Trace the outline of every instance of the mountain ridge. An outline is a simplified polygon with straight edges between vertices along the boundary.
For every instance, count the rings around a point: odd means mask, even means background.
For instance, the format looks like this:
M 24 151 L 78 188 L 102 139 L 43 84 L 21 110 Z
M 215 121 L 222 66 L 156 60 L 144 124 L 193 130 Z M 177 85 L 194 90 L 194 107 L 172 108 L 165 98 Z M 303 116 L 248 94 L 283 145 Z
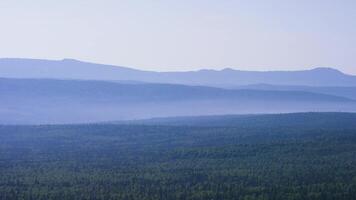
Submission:
M 249 114 L 268 113 L 302 112 L 311 111 L 356 112 L 356 101 L 344 97 L 299 91 L 274 91 L 252 90 L 245 89 L 239 90 L 226 89 L 200 86 L 176 85 L 172 84 L 136 83 L 119 83 L 107 81 L 81 80 L 26 79 L 16 79 L 0 78 L 0 124 L 36 124 L 79 123 L 150 118 L 155 117 L 165 117 L 195 115 Z
M 205 69 L 194 71 L 162 72 L 140 70 L 127 67 L 86 62 L 73 59 L 53 60 L 3 58 L 2 58 L 0 61 L 0 77 L 9 78 L 38 78 L 61 79 L 72 79 L 93 80 L 114 81 L 125 80 L 155 83 L 168 83 L 175 84 L 198 85 L 221 87 L 230 87 L 243 85 L 256 84 L 291 85 L 320 86 L 356 86 L 356 76 L 346 74 L 336 69 L 324 67 L 320 67 L 308 70 L 292 71 L 246 71 L 227 68 L 220 70 L 213 70 Z
M 48 59 L 26 58 L 22 58 L 2 57 L 4 58 L 0 58 L 0 62 L 5 61 L 33 61 L 46 62 L 44 61 L 51 62 L 78 63 L 95 65 L 108 66 L 120 68 L 131 69 L 131 70 L 147 72 L 166 73 L 181 73 L 190 72 L 211 71 L 219 72 L 224 71 L 230 71 L 251 72 L 259 72 L 263 73 L 270 72 L 293 72 L 314 71 L 331 71 L 353 76 L 356 76 L 356 75 L 348 74 L 341 71 L 335 68 L 329 67 L 316 67 L 308 69 L 298 70 L 243 70 L 237 69 L 233 67 L 227 67 L 220 69 L 214 69 L 204 68 L 195 70 L 175 71 L 161 71 L 147 70 L 143 70 L 136 68 L 118 65 L 112 64 L 98 63 L 90 61 L 81 60 L 73 58 L 53 59 Z
M 276 121 L 280 122 L 281 126 L 293 126 L 297 125 L 305 127 L 310 126 L 314 126 L 317 124 L 325 129 L 328 126 L 336 126 L 343 127 L 350 126 L 356 127 L 356 113 L 340 112 L 300 112 L 296 113 L 286 113 L 264 114 L 227 115 L 203 116 L 184 116 L 176 117 L 154 118 L 139 120 L 133 120 L 113 122 L 105 122 L 111 124 L 145 125 L 166 126 L 178 126 L 217 127 L 221 126 L 223 127 L 238 126 L 254 128 L 262 126 L 270 126 L 272 121 Z

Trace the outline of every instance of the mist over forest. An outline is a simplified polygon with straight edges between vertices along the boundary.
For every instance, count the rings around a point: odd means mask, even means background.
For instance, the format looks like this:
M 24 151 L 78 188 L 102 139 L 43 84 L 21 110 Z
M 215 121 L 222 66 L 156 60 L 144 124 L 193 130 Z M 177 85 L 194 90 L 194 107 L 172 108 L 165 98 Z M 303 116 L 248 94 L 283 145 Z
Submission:
M 143 71 L 127 68 L 90 63 L 73 60 L 52 61 L 48 60 L 20 59 L 0 59 L 0 101 L 2 105 L 0 109 L 0 122 L 4 124 L 38 124 L 81 123 L 128 120 L 162 117 L 214 115 L 239 114 L 283 113 L 298 112 L 354 112 L 356 108 L 356 99 L 354 93 L 356 86 L 356 77 L 342 73 L 330 68 L 320 68 L 304 71 L 274 71 L 264 72 L 242 71 L 228 69 L 220 71 L 204 70 L 193 72 L 165 72 Z

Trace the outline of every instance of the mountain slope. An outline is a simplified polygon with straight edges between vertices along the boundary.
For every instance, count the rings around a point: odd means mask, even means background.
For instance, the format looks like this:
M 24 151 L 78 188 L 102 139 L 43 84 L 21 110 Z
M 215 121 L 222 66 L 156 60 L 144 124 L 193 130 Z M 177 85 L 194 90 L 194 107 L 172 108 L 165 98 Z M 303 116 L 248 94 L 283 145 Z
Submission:
M 299 91 L 275 91 L 253 90 L 231 90 L 207 87 L 166 84 L 157 84 L 121 83 L 98 81 L 59 80 L 39 79 L 11 79 L 1 78 L 0 83 L 0 123 L 74 123 L 121 120 L 176 116 L 258 113 L 298 112 L 305 111 L 356 111 L 355 101 L 342 97 Z
M 279 85 L 259 84 L 256 84 L 254 85 L 250 85 L 235 87 L 235 89 L 248 89 L 263 90 L 284 91 L 303 91 L 317 93 L 326 94 L 344 97 L 349 98 L 356 100 L 356 87 L 319 87 L 303 86 L 299 86 Z
M 144 71 L 123 67 L 90 63 L 67 59 L 59 61 L 47 60 L 23 59 L 0 59 L 0 77 L 9 78 L 42 78 L 65 79 L 103 80 L 117 81 L 118 80 L 126 80 L 159 83 L 164 83 L 211 86 L 226 87 L 231 87 L 235 86 L 261 83 L 277 85 L 297 85 L 320 86 L 356 86 L 356 76 L 344 74 L 334 69 L 328 68 L 317 68 L 312 70 L 298 71 L 272 71 L 266 72 L 244 71 L 234 70 L 228 68 L 220 71 L 212 70 L 205 70 L 185 72 L 162 72 Z
M 321 127 L 324 129 L 330 129 L 331 127 L 338 128 L 350 127 L 356 128 L 356 113 L 340 113 L 342 112 L 334 113 L 330 112 L 320 113 L 311 113 L 297 113 L 275 114 L 246 115 L 234 115 L 212 116 L 175 117 L 163 118 L 156 118 L 143 120 L 139 120 L 116 122 L 118 124 L 128 124 L 151 125 L 177 126 L 216 127 L 224 127 L 257 128 L 262 127 L 266 128 L 275 126 L 277 121 L 279 126 L 284 127 L 293 127 L 300 126 L 304 128 L 315 127 Z

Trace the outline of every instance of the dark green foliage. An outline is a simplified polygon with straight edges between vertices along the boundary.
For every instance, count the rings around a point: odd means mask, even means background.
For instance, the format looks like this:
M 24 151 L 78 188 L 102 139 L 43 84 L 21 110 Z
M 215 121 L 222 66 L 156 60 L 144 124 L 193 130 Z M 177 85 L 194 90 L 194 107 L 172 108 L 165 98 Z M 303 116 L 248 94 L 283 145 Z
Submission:
M 356 199 L 356 130 L 354 123 L 348 126 L 328 125 L 326 129 L 320 124 L 304 126 L 290 119 L 283 122 L 268 120 L 269 124 L 256 126 L 212 127 L 116 125 L 6 126 L 0 126 L 0 200 L 25 199 L 42 200 L 53 199 L 90 199 L 157 200 L 161 199 L 222 200 L 234 199 L 251 200 L 313 200 Z

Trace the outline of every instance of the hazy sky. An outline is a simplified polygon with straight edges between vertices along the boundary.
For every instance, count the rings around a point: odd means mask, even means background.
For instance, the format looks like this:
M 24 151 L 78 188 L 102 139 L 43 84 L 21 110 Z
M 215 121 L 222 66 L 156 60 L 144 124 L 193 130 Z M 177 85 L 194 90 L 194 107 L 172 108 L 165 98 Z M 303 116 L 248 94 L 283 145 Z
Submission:
M 15 57 L 55 59 L 72 58 L 89 61 L 163 71 L 182 70 L 193 70 L 203 68 L 221 69 L 227 67 L 246 70 L 291 70 L 318 67 L 333 67 L 349 73 L 356 74 L 356 0 L 195 0 L 129 0 L 125 1 L 115 0 L 0 0 L 0 57 Z

